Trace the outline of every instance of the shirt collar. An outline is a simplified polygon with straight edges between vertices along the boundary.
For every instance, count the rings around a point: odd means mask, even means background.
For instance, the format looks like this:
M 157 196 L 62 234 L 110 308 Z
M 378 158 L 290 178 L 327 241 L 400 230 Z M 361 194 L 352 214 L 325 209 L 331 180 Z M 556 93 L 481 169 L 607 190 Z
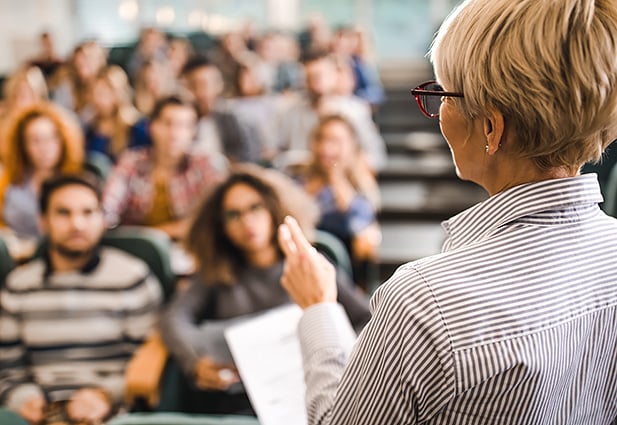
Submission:
M 93 273 L 99 264 L 101 259 L 100 255 L 101 248 L 102 247 L 98 246 L 93 250 L 91 258 L 88 261 L 78 272 L 85 275 Z M 46 249 L 43 254 L 43 258 L 45 265 L 44 277 L 49 278 L 54 272 L 53 266 L 51 262 L 48 249 Z
M 524 217 L 548 211 L 583 205 L 594 206 L 603 201 L 596 174 L 589 173 L 570 178 L 554 179 L 517 186 L 497 194 L 442 223 L 443 227 L 448 235 L 443 250 L 446 251 L 464 246 L 482 239 L 486 237 L 499 227 Z

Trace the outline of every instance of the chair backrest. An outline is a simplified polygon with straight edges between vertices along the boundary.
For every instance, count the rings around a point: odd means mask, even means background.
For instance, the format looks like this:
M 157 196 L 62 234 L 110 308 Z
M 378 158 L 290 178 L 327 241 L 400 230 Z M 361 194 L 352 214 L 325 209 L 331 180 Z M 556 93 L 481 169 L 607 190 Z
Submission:
M 171 241 L 164 233 L 153 229 L 135 226 L 122 226 L 107 232 L 103 237 L 102 242 L 103 246 L 109 246 L 122 250 L 143 260 L 161 283 L 165 301 L 170 298 L 174 290 L 176 277 L 172 269 L 170 257 Z
M 16 413 L 7 409 L 0 407 L 0 424 L 5 425 L 28 425 L 28 422 L 21 417 Z
M 606 213 L 614 217 L 617 217 L 617 164 L 613 166 L 609 176 L 604 193 L 605 200 L 603 208 Z
M 171 241 L 165 234 L 157 230 L 143 227 L 133 226 L 121 226 L 105 233 L 102 239 L 101 245 L 116 248 L 143 260 L 149 267 L 152 272 L 158 279 L 161 285 L 165 300 L 168 300 L 172 295 L 175 285 L 175 276 L 171 267 L 170 254 Z M 34 256 L 39 258 L 46 249 L 47 244 L 47 240 L 44 238 L 39 245 Z
M 315 230 L 315 237 L 313 243 L 314 247 L 321 253 L 327 257 L 334 265 L 341 268 L 347 272 L 349 277 L 353 276 L 353 272 L 351 260 L 347 251 L 343 243 L 335 236 L 328 232 L 321 230 Z
M 8 248 L 4 239 L 0 237 L 0 288 L 3 288 L 7 275 L 12 271 L 15 266 L 15 262 L 14 261 L 9 253 Z

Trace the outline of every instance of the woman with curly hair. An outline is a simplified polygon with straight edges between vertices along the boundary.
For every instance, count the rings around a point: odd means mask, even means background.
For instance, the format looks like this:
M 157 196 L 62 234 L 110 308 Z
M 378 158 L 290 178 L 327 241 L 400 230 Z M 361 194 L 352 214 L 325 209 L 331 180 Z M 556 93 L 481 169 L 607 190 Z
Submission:
M 196 259 L 199 271 L 186 291 L 179 293 L 164 316 L 161 325 L 162 336 L 175 361 L 183 370 L 186 381 L 184 388 L 179 390 L 185 403 L 181 408 L 184 412 L 201 413 L 215 413 L 252 414 L 252 408 L 232 365 L 224 364 L 220 354 L 227 349 L 222 335 L 226 326 L 234 321 L 290 302 L 280 283 L 283 270 L 283 255 L 276 238 L 276 230 L 287 215 L 294 215 L 311 235 L 319 212 L 313 202 L 293 181 L 276 171 L 262 169 L 256 166 L 246 165 L 234 169 L 228 177 L 210 192 L 197 212 L 188 235 L 187 247 Z M 370 318 L 367 300 L 355 290 L 344 273 L 339 271 L 337 278 L 340 301 L 356 329 L 362 328 Z
M 0 176 L 0 212 L 1 224 L 8 227 L 20 236 L 38 236 L 39 232 L 37 227 L 38 215 L 38 193 L 43 181 L 55 174 L 62 172 L 71 173 L 81 171 L 84 154 L 82 133 L 78 124 L 71 115 L 53 104 L 45 102 L 33 104 L 17 112 L 7 123 L 4 142 L 3 163 L 4 167 Z

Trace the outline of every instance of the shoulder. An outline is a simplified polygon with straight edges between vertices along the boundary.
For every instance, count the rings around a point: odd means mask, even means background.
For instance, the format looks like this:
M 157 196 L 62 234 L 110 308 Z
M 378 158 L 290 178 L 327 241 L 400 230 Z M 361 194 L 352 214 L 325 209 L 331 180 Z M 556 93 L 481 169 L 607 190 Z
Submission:
M 108 247 L 103 247 L 100 252 L 100 262 L 95 271 L 93 278 L 106 286 L 113 286 L 118 289 L 130 287 L 141 282 L 150 274 L 150 270 L 147 264 L 142 260 L 119 249 Z
M 19 266 L 9 273 L 6 279 L 6 288 L 11 292 L 18 292 L 34 290 L 40 288 L 43 282 L 45 270 L 45 265 L 43 259 L 37 258 Z

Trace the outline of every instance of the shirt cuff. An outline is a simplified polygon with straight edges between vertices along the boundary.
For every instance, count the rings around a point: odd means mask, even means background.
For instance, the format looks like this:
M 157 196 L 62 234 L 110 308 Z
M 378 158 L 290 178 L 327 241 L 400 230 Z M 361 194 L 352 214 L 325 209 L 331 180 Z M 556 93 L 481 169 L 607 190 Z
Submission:
M 336 348 L 343 350 L 347 358 L 350 354 L 356 338 L 355 332 L 342 306 L 336 303 L 321 303 L 312 306 L 306 309 L 299 323 L 298 330 L 302 354 L 305 359 L 309 358 L 315 353 L 323 349 Z

